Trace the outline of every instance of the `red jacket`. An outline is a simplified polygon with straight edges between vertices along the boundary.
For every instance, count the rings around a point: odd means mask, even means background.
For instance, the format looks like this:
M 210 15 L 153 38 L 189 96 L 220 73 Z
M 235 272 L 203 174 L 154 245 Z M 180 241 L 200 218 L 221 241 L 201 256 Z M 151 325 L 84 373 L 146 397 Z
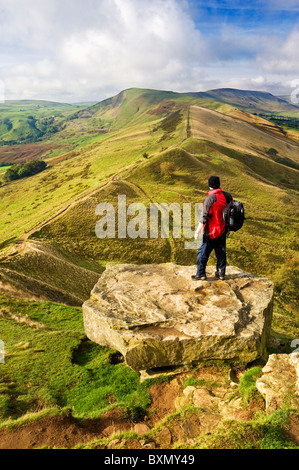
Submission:
M 224 234 L 226 226 L 223 217 L 222 213 L 225 206 L 232 200 L 232 196 L 230 194 L 223 191 L 219 187 L 219 189 L 208 191 L 208 196 L 205 200 L 203 206 L 203 210 L 202 214 L 201 221 L 205 226 L 204 233 L 212 239 L 219 238 Z

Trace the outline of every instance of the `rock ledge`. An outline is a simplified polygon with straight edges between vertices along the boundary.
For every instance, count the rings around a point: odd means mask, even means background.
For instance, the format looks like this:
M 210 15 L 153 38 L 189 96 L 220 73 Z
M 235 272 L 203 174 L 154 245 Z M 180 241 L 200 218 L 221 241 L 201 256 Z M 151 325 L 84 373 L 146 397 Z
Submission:
M 262 371 L 262 376 L 256 381 L 257 388 L 266 401 L 266 410 L 270 413 L 281 408 L 286 404 L 295 409 L 299 409 L 299 353 L 283 354 L 274 354 L 270 355 L 267 363 Z
M 194 266 L 179 266 L 171 263 L 158 265 L 126 265 L 108 264 L 106 270 L 92 291 L 90 299 L 83 305 L 85 331 L 89 339 L 101 345 L 113 348 L 123 355 L 128 366 L 137 371 L 146 371 L 152 373 L 163 368 L 182 366 L 193 366 L 203 361 L 212 360 L 225 360 L 231 363 L 247 363 L 266 356 L 266 347 L 272 320 L 274 286 L 270 280 L 252 275 L 234 267 L 227 267 L 227 281 L 216 280 L 213 269 L 208 267 L 208 281 L 192 281 L 191 276 L 195 270 Z

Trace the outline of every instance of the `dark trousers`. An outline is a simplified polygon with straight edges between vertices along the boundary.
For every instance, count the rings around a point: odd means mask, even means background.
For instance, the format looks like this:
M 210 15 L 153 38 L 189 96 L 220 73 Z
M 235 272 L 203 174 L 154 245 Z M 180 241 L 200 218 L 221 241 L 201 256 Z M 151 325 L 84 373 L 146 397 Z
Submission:
M 220 237 L 215 239 L 211 239 L 205 235 L 203 235 L 202 242 L 198 250 L 197 263 L 197 276 L 202 277 L 206 275 L 206 268 L 210 255 L 214 249 L 217 259 L 217 265 L 216 270 L 219 271 L 220 276 L 225 276 L 226 270 L 227 259 L 226 252 L 226 233 Z

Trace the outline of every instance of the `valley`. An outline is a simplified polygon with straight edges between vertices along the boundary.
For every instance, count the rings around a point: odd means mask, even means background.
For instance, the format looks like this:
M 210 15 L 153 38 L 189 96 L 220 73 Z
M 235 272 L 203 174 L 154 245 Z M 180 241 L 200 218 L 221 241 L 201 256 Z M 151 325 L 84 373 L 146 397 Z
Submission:
M 0 336 L 6 347 L 6 364 L 0 367 L 0 434 L 14 421 L 34 424 L 36 416 L 45 411 L 56 421 L 69 419 L 96 420 L 105 413 L 112 414 L 123 410 L 128 420 L 139 423 L 145 415 L 157 425 L 159 421 L 146 414 L 150 406 L 153 383 L 141 385 L 137 374 L 129 369 L 114 352 L 87 341 L 84 334 L 81 308 L 108 262 L 144 264 L 173 262 L 179 265 L 191 266 L 196 264 L 196 252 L 184 248 L 185 239 L 149 239 L 98 239 L 95 234 L 97 205 L 104 202 L 117 206 L 118 195 L 126 195 L 128 204 L 141 203 L 148 207 L 152 203 L 202 203 L 206 195 L 208 178 L 212 173 L 221 176 L 222 188 L 244 203 L 246 214 L 244 227 L 228 239 L 229 264 L 274 281 L 276 287 L 272 333 L 275 352 L 291 352 L 291 342 L 299 336 L 298 285 L 298 233 L 299 107 L 266 93 L 224 89 L 203 93 L 180 93 L 132 88 L 95 105 L 75 105 L 41 102 L 16 102 L 0 104 L 0 164 L 0 211 Z M 9 166 L 26 160 L 44 160 L 48 167 L 39 174 L 8 183 L 1 179 Z M 207 381 L 204 371 L 198 370 L 193 377 Z M 218 381 L 223 373 L 218 369 L 213 371 Z M 132 430 L 125 422 L 121 432 Z M 250 406 L 260 408 L 260 403 L 253 400 Z M 162 420 L 175 409 L 160 414 Z M 90 443 L 96 438 L 89 428 Z M 214 416 L 213 433 L 219 423 Z M 244 419 L 249 421 L 254 417 L 250 413 Z M 179 381 L 178 387 L 182 393 L 183 383 Z M 208 388 L 215 393 L 215 385 Z

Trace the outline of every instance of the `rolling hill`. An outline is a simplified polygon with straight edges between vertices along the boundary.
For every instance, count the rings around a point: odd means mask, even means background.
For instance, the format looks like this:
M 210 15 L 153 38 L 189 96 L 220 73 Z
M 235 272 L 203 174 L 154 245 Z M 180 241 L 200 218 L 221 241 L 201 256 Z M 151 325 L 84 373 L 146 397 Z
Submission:
M 81 307 L 108 262 L 135 263 L 156 263 L 173 262 L 183 265 L 195 265 L 197 251 L 184 249 L 186 238 L 143 238 L 98 239 L 94 231 L 100 215 L 96 215 L 96 207 L 102 202 L 113 204 L 117 212 L 119 195 L 125 195 L 128 204 L 143 203 L 148 208 L 151 203 L 201 204 L 206 196 L 208 176 L 218 174 L 221 178 L 223 188 L 245 204 L 246 216 L 244 227 L 228 239 L 228 262 L 260 276 L 266 276 L 274 280 L 276 287 L 273 328 L 275 342 L 283 341 L 288 351 L 291 340 L 299 337 L 298 288 L 298 224 L 299 152 L 298 131 L 266 119 L 265 115 L 299 118 L 299 108 L 266 93 L 231 90 L 215 90 L 205 93 L 180 93 L 132 88 L 94 105 L 80 106 L 28 104 L 28 110 L 21 111 L 19 102 L 0 109 L 0 120 L 10 119 L 17 130 L 14 119 L 28 123 L 29 108 L 35 124 L 53 115 L 56 132 L 32 137 L 32 142 L 17 141 L 16 145 L 3 145 L 0 149 L 0 162 L 9 163 L 31 159 L 44 159 L 48 166 L 41 174 L 0 185 L 0 323 L 6 336 L 10 368 L 0 389 L 0 420 L 11 417 L 18 418 L 37 409 L 71 407 L 73 414 L 82 418 L 98 416 L 105 410 L 124 405 L 134 417 L 147 406 L 148 398 L 137 377 L 116 361 L 112 353 L 87 342 L 82 329 Z M 121 385 L 115 385 L 121 375 Z
M 95 131 L 94 140 L 86 145 L 83 130 L 80 144 L 73 151 L 46 158 L 48 169 L 33 177 L 13 182 L 0 188 L 2 221 L 0 232 L 3 247 L 10 247 L 27 233 L 33 238 L 44 239 L 93 262 L 113 260 L 121 254 L 121 260 L 150 262 L 150 256 L 145 246 L 151 246 L 153 241 L 99 241 L 94 234 L 96 221 L 94 212 L 97 202 L 104 198 L 115 201 L 115 195 L 122 193 L 130 195 L 131 199 L 147 203 L 152 202 L 197 201 L 205 196 L 207 175 L 218 172 L 222 175 L 223 185 L 237 197 L 243 199 L 247 207 L 249 223 L 255 224 L 254 206 L 258 205 L 259 219 L 265 218 L 271 227 L 270 212 L 273 219 L 273 235 L 280 230 L 280 225 L 288 225 L 288 236 L 295 233 L 295 222 L 292 216 L 296 202 L 298 184 L 299 146 L 295 139 L 291 139 L 281 128 L 265 120 L 227 104 L 201 97 L 164 91 L 129 89 L 112 98 L 86 108 L 77 110 L 64 129 L 51 137 L 52 144 L 68 136 L 71 128 L 80 126 L 82 121 L 92 127 L 92 122 L 102 123 L 105 133 Z M 192 255 L 184 253 L 177 241 L 158 240 L 156 255 L 158 261 L 173 259 L 178 263 L 192 260 Z M 253 263 L 248 261 L 255 257 L 251 254 L 241 267 L 253 269 L 263 264 L 259 258 Z M 236 234 L 236 240 L 247 245 L 246 228 L 243 233 Z M 269 237 L 262 241 L 257 233 L 258 246 L 271 245 Z M 256 95 L 260 99 L 261 93 L 246 92 L 244 97 Z M 281 267 L 281 262 L 288 257 L 282 255 L 276 265 Z M 264 106 L 270 99 L 267 93 L 267 100 L 262 101 Z M 284 204 L 283 214 L 278 209 Z M 240 93 L 237 89 L 234 96 L 239 97 Z M 20 194 L 26 194 L 26 199 L 20 198 Z M 43 150 L 35 156 L 41 158 Z M 260 257 L 267 258 L 265 251 Z M 276 103 L 277 99 L 273 97 L 272 102 Z
M 195 94 L 195 96 L 212 99 L 218 102 L 229 104 L 250 112 L 255 112 L 282 113 L 284 112 L 289 113 L 298 113 L 298 106 L 295 105 L 280 97 L 276 97 L 270 93 L 257 91 L 229 89 L 231 88 L 226 88 L 222 89 L 217 89 L 202 93 Z
M 135 123 L 148 122 L 158 116 L 166 116 L 171 109 L 183 109 L 191 105 L 200 106 L 226 114 L 234 115 L 239 118 L 256 124 L 274 132 L 287 134 L 290 139 L 298 140 L 298 132 L 292 132 L 292 125 L 298 121 L 299 113 L 299 107 L 289 103 L 268 93 L 227 89 L 215 90 L 203 93 L 179 93 L 156 90 L 130 89 L 124 91 L 113 97 L 93 105 L 72 105 L 43 101 L 8 101 L 0 105 L 0 163 L 15 163 L 29 159 L 44 158 L 61 155 L 94 142 L 106 134 Z M 273 123 L 272 119 L 291 119 L 290 125 L 287 130 L 280 127 L 279 120 Z

